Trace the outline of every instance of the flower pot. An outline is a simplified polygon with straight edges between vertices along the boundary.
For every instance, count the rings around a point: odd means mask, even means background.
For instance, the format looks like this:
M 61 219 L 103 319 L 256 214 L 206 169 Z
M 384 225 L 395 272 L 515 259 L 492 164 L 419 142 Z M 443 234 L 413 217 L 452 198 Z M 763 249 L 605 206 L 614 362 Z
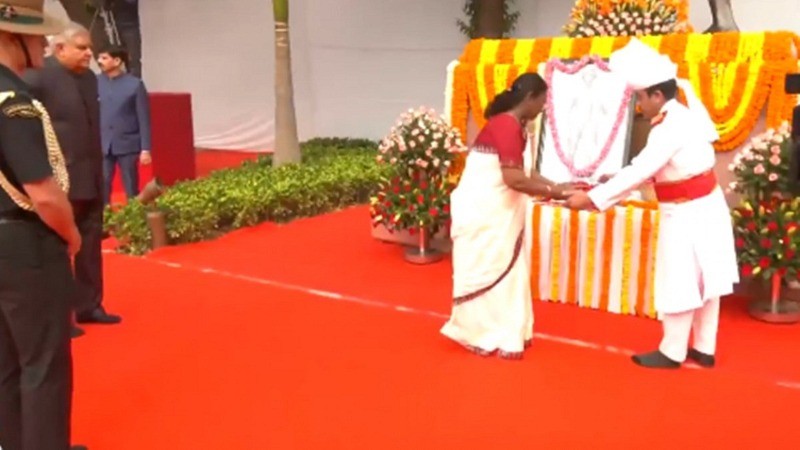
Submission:
M 771 282 L 771 287 L 768 300 L 758 295 L 750 304 L 748 310 L 749 314 L 755 319 L 769 323 L 778 324 L 790 324 L 800 322 L 800 303 L 793 301 L 781 298 L 781 287 L 782 277 L 778 275 L 773 275 Z
M 405 252 L 405 260 L 413 264 L 431 264 L 443 260 L 443 253 L 433 248 L 430 244 L 430 240 L 429 231 L 424 228 L 420 228 L 417 237 L 417 242 L 415 246 L 408 248 Z

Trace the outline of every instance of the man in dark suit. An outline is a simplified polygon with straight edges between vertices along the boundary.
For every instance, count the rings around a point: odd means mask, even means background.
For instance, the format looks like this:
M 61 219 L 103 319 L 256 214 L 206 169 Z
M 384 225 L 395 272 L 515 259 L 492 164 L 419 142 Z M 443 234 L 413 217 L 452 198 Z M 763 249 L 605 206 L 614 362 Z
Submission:
M 43 69 L 26 72 L 24 78 L 32 88 L 32 92 L 45 106 L 49 112 L 66 161 L 71 183 L 69 197 L 82 239 L 82 246 L 74 261 L 77 285 L 74 306 L 78 323 L 116 324 L 122 321 L 120 317 L 106 313 L 103 307 L 102 241 L 103 201 L 102 153 L 100 145 L 99 110 L 97 78 L 88 68 L 93 56 L 90 34 L 83 26 L 73 23 L 52 39 L 52 55 L 46 59 Z
M 125 72 L 127 61 L 127 51 L 117 47 L 111 47 L 100 52 L 98 56 L 98 63 L 103 72 L 98 78 L 98 86 L 100 98 L 102 148 L 104 159 L 104 176 L 105 180 L 104 193 L 106 205 L 110 202 L 112 183 L 117 168 L 119 166 L 128 200 L 139 195 L 139 163 L 150 164 L 151 160 L 150 153 L 151 143 L 149 98 L 144 83 L 138 78 Z

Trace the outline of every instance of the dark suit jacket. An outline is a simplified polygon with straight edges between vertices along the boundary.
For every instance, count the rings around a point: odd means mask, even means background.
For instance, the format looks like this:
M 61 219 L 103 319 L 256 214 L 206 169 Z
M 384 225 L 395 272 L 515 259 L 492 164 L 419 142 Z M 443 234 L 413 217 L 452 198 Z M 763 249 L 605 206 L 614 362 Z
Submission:
M 70 186 L 69 199 L 74 200 L 92 200 L 101 199 L 103 190 L 102 156 L 99 121 L 99 108 L 97 78 L 91 70 L 83 74 L 76 74 L 67 70 L 54 57 L 46 58 L 44 69 L 26 71 L 22 78 L 31 86 L 31 93 L 43 103 L 49 114 L 65 157 L 70 178 Z
M 149 98 L 143 82 L 138 78 L 129 74 L 123 74 L 113 79 L 102 73 L 98 78 L 98 88 L 100 96 L 101 126 L 101 134 L 102 150 L 104 155 L 126 155 L 139 153 L 143 150 L 151 151 L 150 111 Z

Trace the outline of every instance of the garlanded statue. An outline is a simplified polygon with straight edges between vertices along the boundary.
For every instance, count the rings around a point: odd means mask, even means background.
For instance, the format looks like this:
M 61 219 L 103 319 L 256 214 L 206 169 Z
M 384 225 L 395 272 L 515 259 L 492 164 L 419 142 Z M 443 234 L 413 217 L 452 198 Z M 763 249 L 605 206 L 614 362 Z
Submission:
M 704 33 L 712 33 L 726 31 L 738 31 L 739 29 L 735 21 L 731 4 L 731 0 L 708 0 L 712 16 L 712 24 Z

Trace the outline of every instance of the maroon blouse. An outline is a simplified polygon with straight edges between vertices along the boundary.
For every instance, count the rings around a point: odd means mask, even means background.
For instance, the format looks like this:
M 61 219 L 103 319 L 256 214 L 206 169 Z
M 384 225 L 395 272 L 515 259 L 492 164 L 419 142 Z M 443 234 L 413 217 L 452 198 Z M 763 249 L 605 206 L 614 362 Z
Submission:
M 524 167 L 524 150 L 526 142 L 526 138 L 525 131 L 518 120 L 513 116 L 509 114 L 500 114 L 493 117 L 488 121 L 479 134 L 474 142 L 472 150 L 483 153 L 497 154 L 500 161 L 501 166 L 508 167 Z

